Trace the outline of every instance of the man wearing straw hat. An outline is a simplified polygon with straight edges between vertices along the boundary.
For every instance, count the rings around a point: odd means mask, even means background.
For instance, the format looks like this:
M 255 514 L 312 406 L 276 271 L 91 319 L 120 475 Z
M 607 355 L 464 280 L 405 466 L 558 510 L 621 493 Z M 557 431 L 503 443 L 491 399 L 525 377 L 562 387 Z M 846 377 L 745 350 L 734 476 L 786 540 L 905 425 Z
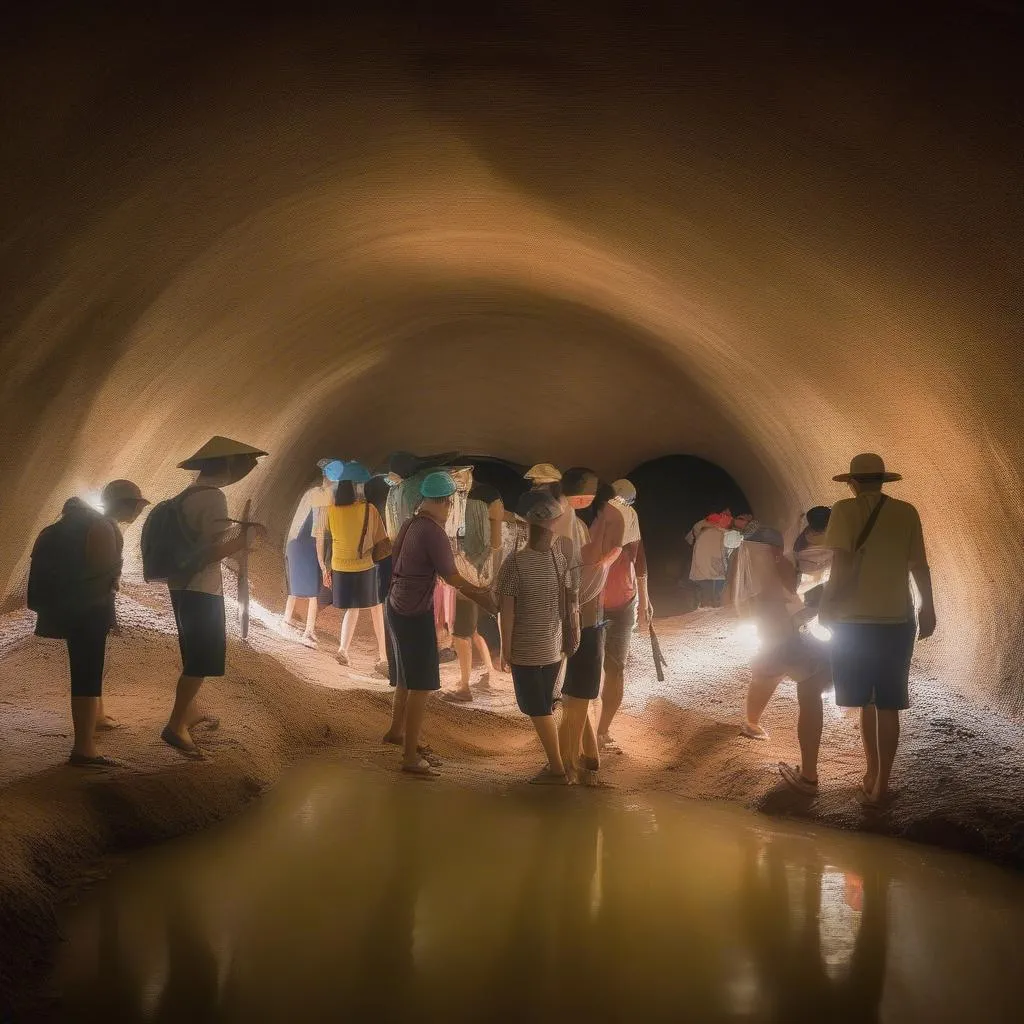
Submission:
M 226 631 L 221 560 L 242 550 L 249 542 L 261 539 L 266 535 L 263 526 L 233 526 L 223 489 L 245 478 L 256 466 L 259 458 L 268 453 L 231 439 L 217 436 L 212 438 L 189 459 L 179 464 L 179 468 L 197 472 L 195 482 L 178 496 L 179 514 L 203 553 L 197 569 L 168 580 L 182 660 L 182 673 L 178 680 L 174 707 L 160 738 L 185 755 L 196 759 L 203 755 L 188 731 L 203 721 L 216 722 L 197 710 L 194 703 L 205 678 L 224 676 L 226 653 Z
M 935 632 L 936 622 L 931 580 L 919 514 L 913 506 L 883 494 L 883 484 L 901 480 L 901 475 L 887 471 L 881 456 L 869 453 L 855 456 L 848 472 L 833 478 L 848 485 L 854 496 L 834 504 L 823 543 L 834 552 L 831 574 L 824 593 L 818 619 L 832 630 L 831 659 L 837 705 L 861 708 L 861 728 L 867 770 L 858 797 L 866 806 L 880 807 L 890 800 L 889 780 L 899 741 L 899 712 L 909 707 L 908 679 L 915 638 L 926 639 Z M 912 576 L 922 601 L 916 615 L 908 578 Z

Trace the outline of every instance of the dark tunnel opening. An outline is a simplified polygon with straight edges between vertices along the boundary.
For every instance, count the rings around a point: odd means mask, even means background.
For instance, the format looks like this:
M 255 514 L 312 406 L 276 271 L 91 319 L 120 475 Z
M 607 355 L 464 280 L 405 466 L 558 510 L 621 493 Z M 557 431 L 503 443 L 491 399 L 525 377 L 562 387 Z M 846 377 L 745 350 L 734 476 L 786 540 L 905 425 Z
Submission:
M 637 489 L 635 508 L 639 517 L 648 561 L 651 593 L 658 614 L 673 614 L 696 607 L 696 594 L 687 581 L 693 552 L 685 537 L 695 523 L 710 513 L 729 509 L 736 515 L 752 512 L 749 501 L 736 481 L 721 466 L 697 456 L 674 454 L 646 461 L 626 475 Z

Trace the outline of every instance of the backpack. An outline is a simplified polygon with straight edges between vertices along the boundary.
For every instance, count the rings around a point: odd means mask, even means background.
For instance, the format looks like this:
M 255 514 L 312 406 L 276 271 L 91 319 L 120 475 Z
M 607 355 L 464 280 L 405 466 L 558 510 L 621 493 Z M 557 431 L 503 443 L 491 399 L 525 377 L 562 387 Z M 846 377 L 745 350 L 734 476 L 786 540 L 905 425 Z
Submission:
M 160 502 L 153 506 L 142 527 L 141 546 L 144 579 L 148 582 L 168 582 L 172 579 L 190 575 L 199 569 L 205 552 L 205 546 L 201 544 L 199 535 L 188 526 L 183 515 L 183 503 L 188 497 L 197 492 L 215 488 L 191 486 L 175 497 Z

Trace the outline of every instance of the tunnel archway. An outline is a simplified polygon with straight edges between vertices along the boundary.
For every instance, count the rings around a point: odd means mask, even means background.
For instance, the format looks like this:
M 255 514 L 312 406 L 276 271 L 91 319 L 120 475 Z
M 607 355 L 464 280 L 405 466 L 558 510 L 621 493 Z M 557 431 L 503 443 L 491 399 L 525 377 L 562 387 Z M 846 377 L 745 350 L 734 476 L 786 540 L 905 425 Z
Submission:
M 693 455 L 673 454 L 646 461 L 625 475 L 637 489 L 635 507 L 640 519 L 647 558 L 652 596 L 659 614 L 664 609 L 680 610 L 695 607 L 696 601 L 687 583 L 692 551 L 685 538 L 694 523 L 711 513 L 728 508 L 736 515 L 754 511 L 741 487 L 724 469 L 712 462 Z
M 556 11 L 479 20 L 462 34 L 441 23 L 395 32 L 372 12 L 317 31 L 298 21 L 261 34 L 253 24 L 182 29 L 156 15 L 8 34 L 0 73 L 12 168 L 3 200 L 5 293 L 0 302 L 0 460 L 8 486 L 0 534 L 0 584 L 5 605 L 20 601 L 31 540 L 71 493 L 90 492 L 112 476 L 133 476 L 157 498 L 181 487 L 175 465 L 215 432 L 241 436 L 274 454 L 231 498 L 249 497 L 279 536 L 308 466 L 335 444 L 373 464 L 395 449 L 495 451 L 521 462 L 589 463 L 609 480 L 666 451 L 688 450 L 727 469 L 762 516 L 783 520 L 829 494 L 830 480 L 857 450 L 879 450 L 907 480 L 897 492 L 920 506 L 938 583 L 940 634 L 927 656 L 956 679 L 1020 708 L 1024 480 L 1018 427 L 1024 417 L 1019 358 L 1022 135 L 1012 85 L 1020 20 L 989 5 L 969 5 L 970 18 L 886 20 L 884 33 L 856 13 L 829 37 L 776 11 L 660 14 L 656 20 L 591 12 L 590 29 Z M 734 74 L 704 74 L 729 52 Z

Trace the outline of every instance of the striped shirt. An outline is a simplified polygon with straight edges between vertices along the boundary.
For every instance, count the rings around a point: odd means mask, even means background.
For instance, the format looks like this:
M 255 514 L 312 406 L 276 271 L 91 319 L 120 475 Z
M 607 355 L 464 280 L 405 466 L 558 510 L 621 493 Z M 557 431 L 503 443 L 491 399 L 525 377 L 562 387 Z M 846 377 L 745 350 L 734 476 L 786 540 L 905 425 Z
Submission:
M 528 547 L 510 557 L 501 568 L 496 587 L 499 596 L 513 598 L 515 602 L 515 615 L 511 646 L 511 662 L 516 665 L 529 666 L 551 665 L 562 658 L 562 629 L 560 607 L 560 587 L 566 584 L 567 566 L 564 556 L 557 550 L 538 551 Z

